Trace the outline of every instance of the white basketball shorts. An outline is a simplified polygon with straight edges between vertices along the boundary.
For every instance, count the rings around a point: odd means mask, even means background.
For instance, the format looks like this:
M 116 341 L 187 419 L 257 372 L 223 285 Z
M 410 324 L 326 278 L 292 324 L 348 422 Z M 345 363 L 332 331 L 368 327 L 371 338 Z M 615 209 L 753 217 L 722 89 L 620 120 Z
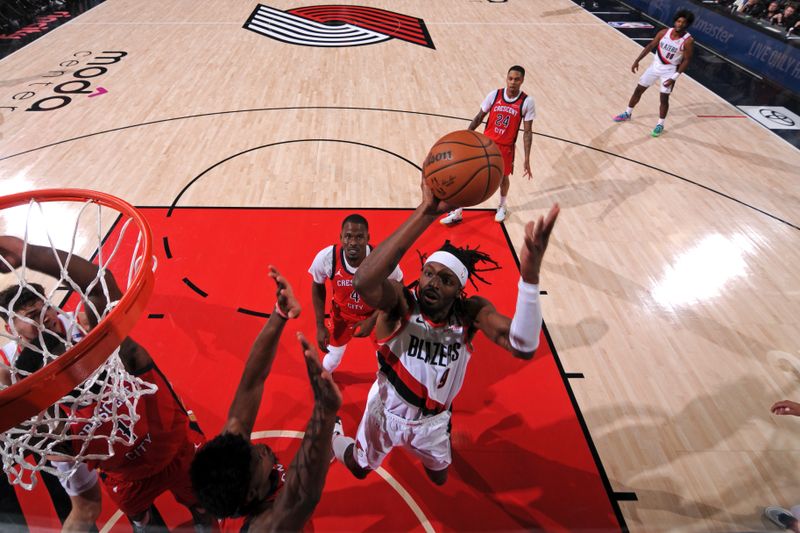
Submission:
M 449 428 L 451 413 L 447 411 L 428 417 L 413 421 L 402 418 L 386 410 L 379 396 L 377 386 L 373 386 L 369 395 L 364 415 L 359 425 L 356 438 L 356 458 L 359 465 L 363 468 L 377 469 L 393 447 L 405 447 L 409 452 L 418 457 L 426 468 L 433 471 L 445 470 L 452 462 Z
M 666 87 L 662 84 L 668 79 L 677 71 L 677 67 L 673 65 L 665 65 L 656 59 L 640 77 L 639 84 L 645 87 L 650 87 L 654 82 L 658 81 L 659 88 L 661 93 L 667 94 L 671 93 L 674 87 L 674 83 L 671 87 Z

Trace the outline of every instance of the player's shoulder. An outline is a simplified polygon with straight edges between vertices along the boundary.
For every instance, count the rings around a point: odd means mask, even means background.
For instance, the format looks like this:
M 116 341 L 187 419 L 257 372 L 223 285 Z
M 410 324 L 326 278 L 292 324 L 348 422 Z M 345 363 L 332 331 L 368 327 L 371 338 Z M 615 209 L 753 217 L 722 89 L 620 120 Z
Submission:
M 335 245 L 331 244 L 319 250 L 316 254 L 313 262 L 315 263 L 326 262 L 330 262 L 332 259 L 332 252 Z
M 483 310 L 494 310 L 494 305 L 488 299 L 478 295 L 474 295 L 464 299 L 464 309 L 467 316 L 473 322 Z

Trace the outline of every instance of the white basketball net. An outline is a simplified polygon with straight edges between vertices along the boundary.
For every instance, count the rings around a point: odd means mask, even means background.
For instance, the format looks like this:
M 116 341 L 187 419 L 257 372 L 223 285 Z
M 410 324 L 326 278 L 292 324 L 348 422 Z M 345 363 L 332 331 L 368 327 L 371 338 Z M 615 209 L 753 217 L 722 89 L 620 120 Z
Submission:
M 136 441 L 137 404 L 141 396 L 156 393 L 157 387 L 131 375 L 125 370 L 117 348 L 93 375 L 53 405 L 30 419 L 0 435 L 0 450 L 4 470 L 10 482 L 29 490 L 36 485 L 39 471 L 45 471 L 64 479 L 72 475 L 81 461 L 107 459 L 115 454 L 115 445 L 131 446 Z M 24 349 L 30 349 L 41 355 L 45 365 L 57 358 L 64 352 L 62 347 L 54 349 L 55 354 L 46 348 L 45 334 L 53 335 L 69 350 L 87 334 L 88 322 L 79 318 L 84 314 L 94 316 L 99 324 L 117 302 L 112 302 L 103 309 L 97 309 L 87 295 L 100 284 L 106 301 L 110 300 L 104 275 L 109 263 L 128 259 L 116 256 L 133 220 L 125 216 L 118 222 L 122 227 L 109 255 L 103 251 L 103 216 L 120 214 L 115 210 L 103 207 L 91 200 L 86 201 L 79 209 L 69 248 L 62 247 L 69 255 L 63 262 L 59 258 L 47 227 L 47 241 L 60 266 L 61 274 L 56 285 L 48 291 L 37 290 L 28 278 L 37 276 L 25 263 L 32 214 L 37 209 L 45 219 L 42 204 L 33 200 L 27 206 L 25 225 L 23 265 L 14 271 L 18 289 L 7 308 L 0 305 L 0 318 L 8 324 L 10 332 L 0 328 L 0 344 L 7 340 L 18 345 L 17 355 Z M 95 234 L 97 255 L 98 275 L 84 291 L 69 277 L 67 268 L 75 250 L 78 232 L 95 214 L 97 219 Z M 137 231 L 135 247 L 129 263 L 127 284 L 131 282 L 141 264 L 141 233 L 135 223 L 130 229 L 130 238 Z M 35 303 L 42 302 L 41 311 L 29 316 L 16 313 L 31 309 L 29 304 L 15 310 L 15 304 L 25 291 L 35 294 Z M 8 371 L 12 385 L 31 374 L 15 366 L 16 355 L 12 355 L 9 366 L 0 357 L 0 370 Z M 61 309 L 57 302 L 64 298 L 64 288 L 75 291 L 79 302 L 71 312 Z M 26 324 L 34 327 L 38 333 L 38 340 L 28 341 L 19 334 L 16 324 Z M 56 312 L 64 333 L 44 326 L 46 314 Z M 0 260 L 8 269 L 12 266 L 0 255 Z M 52 462 L 56 460 L 62 463 L 60 469 Z M 0 384 L 0 390 L 10 385 Z

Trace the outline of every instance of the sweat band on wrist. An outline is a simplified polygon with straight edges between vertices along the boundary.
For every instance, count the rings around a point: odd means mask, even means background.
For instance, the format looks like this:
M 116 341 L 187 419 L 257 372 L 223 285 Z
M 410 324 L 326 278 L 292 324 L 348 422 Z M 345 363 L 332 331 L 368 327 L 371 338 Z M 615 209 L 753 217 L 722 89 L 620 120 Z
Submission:
M 673 81 L 678 79 L 678 78 L 680 75 L 681 74 L 677 72 L 670 76 L 670 77 Z
M 539 299 L 539 285 L 527 283 L 520 279 L 518 285 L 518 294 L 515 312 L 509 331 L 509 340 L 512 347 L 517 350 L 524 352 L 533 352 L 538 347 L 542 321 L 542 314 Z

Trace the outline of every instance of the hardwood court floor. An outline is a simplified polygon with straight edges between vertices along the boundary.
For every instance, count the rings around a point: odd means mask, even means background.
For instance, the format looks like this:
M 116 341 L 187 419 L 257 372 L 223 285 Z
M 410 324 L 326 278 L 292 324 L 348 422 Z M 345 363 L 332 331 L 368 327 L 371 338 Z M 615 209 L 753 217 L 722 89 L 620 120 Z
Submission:
M 628 69 L 641 48 L 567 0 L 488 2 L 454 0 L 373 2 L 368 5 L 423 19 L 436 49 L 396 39 L 368 46 L 330 49 L 286 44 L 241 28 L 257 3 L 110 0 L 0 61 L 0 193 L 48 187 L 85 187 L 114 193 L 137 205 L 170 205 L 192 179 L 199 178 L 178 201 L 185 205 L 336 207 L 413 207 L 418 201 L 418 171 L 404 160 L 420 163 L 429 146 L 443 133 L 466 127 L 487 92 L 502 85 L 507 67 L 519 63 L 529 71 L 522 89 L 536 96 L 533 151 L 534 180 L 513 175 L 506 228 L 518 248 L 525 223 L 557 201 L 563 206 L 542 274 L 544 316 L 565 371 L 584 373 L 571 384 L 614 490 L 637 493 L 638 501 L 620 504 L 631 531 L 761 529 L 760 507 L 772 503 L 793 504 L 800 485 L 794 471 L 800 420 L 773 418 L 768 409 L 775 400 L 800 397 L 800 277 L 795 266 L 800 262 L 800 157 L 798 151 L 750 120 L 696 118 L 700 115 L 734 115 L 738 111 L 686 76 L 675 90 L 664 136 L 648 137 L 657 117 L 657 94 L 645 93 L 632 123 L 616 125 L 609 118 L 622 110 L 638 78 Z M 93 60 L 116 50 L 128 53 L 103 71 L 82 72 L 97 96 L 77 94 L 63 107 L 50 111 L 24 111 Z M 315 2 L 270 0 L 269 6 L 286 11 Z M 3 217 L 0 230 L 7 231 L 14 221 Z M 60 90 L 82 90 L 79 80 Z

